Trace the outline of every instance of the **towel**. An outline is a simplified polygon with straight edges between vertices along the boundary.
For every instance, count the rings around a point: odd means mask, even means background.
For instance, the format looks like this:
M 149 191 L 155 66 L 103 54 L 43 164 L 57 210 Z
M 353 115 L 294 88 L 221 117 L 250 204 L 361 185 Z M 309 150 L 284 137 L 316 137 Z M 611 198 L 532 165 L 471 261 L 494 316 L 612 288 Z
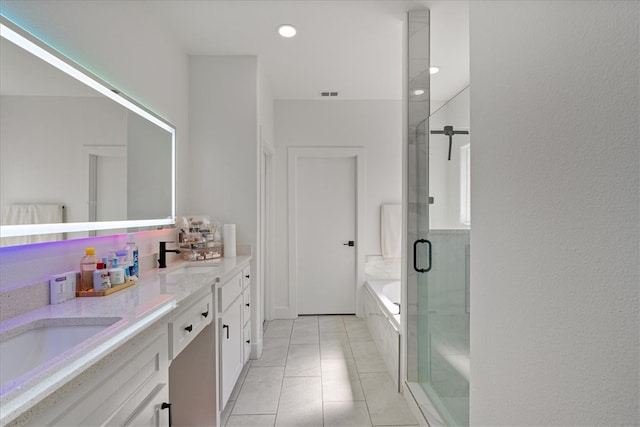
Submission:
M 45 224 L 64 223 L 64 206 L 57 204 L 16 204 L 8 207 L 3 211 L 1 224 L 6 225 Z M 60 233 L 55 233 L 51 234 L 11 237 L 2 238 L 2 242 L 0 246 L 10 246 L 51 241 L 62 240 L 64 236 Z
M 401 258 L 402 248 L 402 208 L 400 204 L 383 204 L 381 207 L 381 218 L 380 222 L 381 226 L 381 236 L 380 240 L 381 246 L 381 252 L 384 260 L 387 260 Z

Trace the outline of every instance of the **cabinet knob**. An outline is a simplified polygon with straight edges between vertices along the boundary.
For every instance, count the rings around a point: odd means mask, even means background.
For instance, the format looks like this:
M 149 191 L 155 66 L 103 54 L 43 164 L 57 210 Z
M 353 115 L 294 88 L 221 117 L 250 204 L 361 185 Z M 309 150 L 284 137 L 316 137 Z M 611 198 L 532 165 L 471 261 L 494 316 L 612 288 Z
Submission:
M 190 333 L 190 331 L 191 333 L 193 329 L 193 325 L 189 325 L 183 329 L 187 330 L 186 331 Z
M 245 275 L 245 278 L 249 279 L 250 277 L 250 275 Z
M 245 343 L 250 344 L 250 339 L 245 341 L 247 342 Z
M 205 311 L 207 312 L 205 312 L 200 314 L 205 318 L 207 318 L 209 314 L 209 311 Z
M 248 303 L 244 304 L 248 307 L 250 307 L 250 303 Z

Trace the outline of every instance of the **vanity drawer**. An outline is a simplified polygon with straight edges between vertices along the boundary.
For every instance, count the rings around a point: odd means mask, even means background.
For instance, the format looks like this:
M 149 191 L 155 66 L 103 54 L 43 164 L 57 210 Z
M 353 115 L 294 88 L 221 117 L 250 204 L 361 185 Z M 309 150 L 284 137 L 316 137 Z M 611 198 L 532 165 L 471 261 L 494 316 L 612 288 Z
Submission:
M 207 293 L 207 295 L 189 306 L 175 317 L 169 324 L 169 355 L 170 359 L 174 359 L 207 325 L 211 323 L 213 316 L 213 301 L 211 293 Z
M 242 273 L 238 273 L 238 274 L 218 287 L 218 311 L 220 314 L 226 311 L 227 307 L 239 296 L 242 290 L 243 279 Z
M 248 288 L 251 282 L 251 270 L 249 265 L 243 269 L 242 272 L 242 278 L 243 282 L 242 287 L 243 289 Z
M 243 325 L 247 323 L 250 319 L 251 315 L 251 294 L 250 289 L 246 288 L 243 292 Z
M 251 330 L 250 323 L 248 323 L 244 326 L 243 333 L 243 347 L 244 345 L 243 354 L 243 358 L 245 364 L 249 359 L 249 358 L 251 351 Z

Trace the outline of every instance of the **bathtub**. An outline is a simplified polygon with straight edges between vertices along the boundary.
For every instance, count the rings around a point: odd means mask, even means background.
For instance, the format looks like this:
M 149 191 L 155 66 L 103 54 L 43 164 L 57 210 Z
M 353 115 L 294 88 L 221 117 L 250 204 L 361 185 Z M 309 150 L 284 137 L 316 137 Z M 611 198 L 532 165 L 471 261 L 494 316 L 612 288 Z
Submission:
M 368 328 L 389 373 L 396 383 L 399 391 L 400 389 L 400 325 L 401 295 L 400 280 L 386 280 L 368 279 L 365 283 L 364 303 L 365 313 Z
M 371 295 L 378 300 L 380 307 L 384 314 L 394 326 L 396 330 L 400 331 L 401 290 L 399 280 L 373 280 L 369 279 L 365 284 Z

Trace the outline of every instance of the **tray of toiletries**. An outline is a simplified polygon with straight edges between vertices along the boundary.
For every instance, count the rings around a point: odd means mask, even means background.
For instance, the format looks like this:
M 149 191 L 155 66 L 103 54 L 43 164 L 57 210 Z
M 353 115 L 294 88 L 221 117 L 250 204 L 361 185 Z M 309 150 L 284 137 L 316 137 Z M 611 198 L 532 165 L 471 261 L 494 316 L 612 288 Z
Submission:
M 76 297 L 96 297 L 109 295 L 132 286 L 136 284 L 136 281 L 130 279 L 119 285 L 115 285 L 107 289 L 103 290 L 97 291 L 93 289 L 82 291 L 76 291 Z

